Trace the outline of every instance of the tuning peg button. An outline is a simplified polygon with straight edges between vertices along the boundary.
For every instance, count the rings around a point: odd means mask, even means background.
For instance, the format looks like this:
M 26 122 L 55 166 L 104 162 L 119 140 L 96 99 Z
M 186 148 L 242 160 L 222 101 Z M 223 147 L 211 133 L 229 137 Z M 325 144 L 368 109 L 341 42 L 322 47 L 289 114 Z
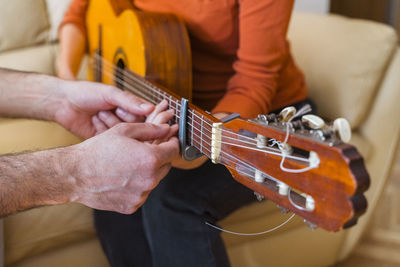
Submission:
M 283 122 L 288 122 L 296 113 L 297 112 L 295 107 L 291 106 L 284 108 L 279 114 L 280 121 Z
M 312 129 L 316 129 L 315 130 L 324 128 L 325 124 L 324 120 L 316 115 L 308 114 L 309 115 L 304 115 L 302 118 L 302 122 L 307 126 Z
M 258 201 L 262 201 L 264 198 L 264 196 L 257 192 L 254 192 L 254 194 L 256 197 Z
M 287 214 L 290 210 L 286 208 L 279 205 L 277 205 L 278 209 L 282 212 L 280 213 Z
M 346 142 L 346 143 L 350 141 L 351 137 L 351 128 L 349 123 L 346 119 L 342 118 L 339 118 L 335 120 L 333 124 L 333 129 L 335 133 L 339 138 L 341 141 Z
M 289 192 L 289 186 L 286 184 L 282 182 L 278 182 L 277 185 L 278 189 L 278 193 L 283 196 L 287 196 Z
M 310 230 L 314 230 L 318 228 L 318 226 L 312 223 L 307 220 L 304 220 L 304 221 Z

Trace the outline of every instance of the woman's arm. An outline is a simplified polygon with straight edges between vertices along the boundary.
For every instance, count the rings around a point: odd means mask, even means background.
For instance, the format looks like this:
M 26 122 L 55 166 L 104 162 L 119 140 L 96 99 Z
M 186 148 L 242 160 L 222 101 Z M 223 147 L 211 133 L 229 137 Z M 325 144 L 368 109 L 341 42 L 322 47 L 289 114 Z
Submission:
M 58 76 L 61 78 L 71 80 L 75 80 L 81 61 L 86 49 L 86 27 L 85 22 L 87 9 L 89 2 L 88 0 L 73 0 L 60 26 L 59 32 L 60 46 L 60 55 L 58 67 Z
M 276 94 L 279 85 L 278 82 L 280 73 L 287 63 L 290 58 L 289 47 L 286 35 L 292 11 L 293 4 L 294 0 L 265 0 L 261 1 L 257 0 L 241 0 L 239 7 L 239 47 L 237 53 L 237 58 L 233 66 L 235 73 L 228 82 L 227 88 L 227 92 L 214 109 L 212 113 L 223 112 L 233 113 L 237 111 L 242 117 L 249 118 L 254 117 L 258 114 L 264 114 L 271 111 L 271 104 Z
M 61 28 L 59 33 L 60 37 L 60 55 L 58 67 L 58 77 L 69 80 L 75 80 L 80 66 L 81 61 L 85 52 L 86 46 L 86 38 L 77 26 L 71 23 L 65 25 Z

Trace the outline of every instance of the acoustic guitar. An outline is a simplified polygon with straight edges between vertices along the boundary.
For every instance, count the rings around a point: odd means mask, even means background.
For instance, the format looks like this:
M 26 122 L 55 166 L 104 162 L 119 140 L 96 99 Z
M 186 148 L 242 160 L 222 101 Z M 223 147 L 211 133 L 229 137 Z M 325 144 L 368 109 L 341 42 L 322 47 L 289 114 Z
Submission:
M 174 119 L 179 125 L 179 137 L 182 155 L 188 161 L 204 154 L 214 162 L 225 165 L 237 181 L 254 191 L 258 197 L 264 197 L 276 203 L 281 207 L 302 217 L 312 225 L 331 231 L 336 231 L 354 225 L 361 214 L 365 212 L 367 203 L 363 193 L 369 186 L 369 176 L 365 168 L 363 159 L 355 147 L 346 143 L 351 135 L 351 131 L 346 119 L 336 119 L 333 124 L 327 124 L 319 117 L 312 115 L 306 115 L 290 106 L 278 114 L 261 114 L 255 119 L 243 119 L 234 114 L 222 121 L 190 103 L 192 79 L 190 44 L 186 29 L 181 20 L 173 15 L 140 11 L 130 6 L 118 9 L 108 0 L 91 0 L 87 16 L 88 39 L 91 61 L 89 73 L 89 79 L 99 82 L 116 85 L 123 90 L 127 90 L 155 104 L 164 99 L 168 100 L 170 108 L 176 110 Z

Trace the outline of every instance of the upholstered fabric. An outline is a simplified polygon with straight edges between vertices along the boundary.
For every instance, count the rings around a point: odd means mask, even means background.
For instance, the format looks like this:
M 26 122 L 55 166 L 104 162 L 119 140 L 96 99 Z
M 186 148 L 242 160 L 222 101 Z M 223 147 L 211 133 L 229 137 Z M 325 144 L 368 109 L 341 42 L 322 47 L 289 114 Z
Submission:
M 58 40 L 58 28 L 70 3 L 70 0 L 45 0 L 47 8 L 48 16 L 50 24 L 50 28 L 48 34 L 48 39 L 49 41 L 53 41 Z
M 23 48 L 0 53 L 0 67 L 19 70 L 36 72 L 43 73 L 51 75 L 55 75 L 55 61 L 57 50 L 58 45 L 46 44 L 48 45 L 43 45 Z
M 10 265 L 10 267 L 80 267 L 110 267 L 107 261 L 97 238 L 90 238 L 80 242 L 74 242 L 57 249 L 49 250 L 41 254 L 23 259 L 20 262 Z
M 0 154 L 21 152 L 22 151 L 31 151 L 69 145 L 79 142 L 79 138 L 73 135 L 57 124 L 49 122 L 23 119 L 4 119 L 0 121 Z
M 368 108 L 379 87 L 380 83 L 397 45 L 397 37 L 395 31 L 388 26 L 370 21 L 351 19 L 336 15 L 318 15 L 297 13 L 293 16 L 289 31 L 289 38 L 292 42 L 293 53 L 297 62 L 306 74 L 306 79 L 311 97 L 318 103 L 320 114 L 328 118 L 346 117 L 354 129 L 358 126 L 369 112 Z
M 95 237 L 95 232 L 93 226 L 92 210 L 84 206 L 77 204 L 72 204 L 68 205 L 43 207 L 12 215 L 6 218 L 4 222 L 5 236 L 6 258 L 5 263 L 10 264 L 16 262 L 21 259 L 28 258 L 41 253 L 42 252 L 61 247 L 66 246 L 72 243 L 81 242 Z
M 371 184 L 370 189 L 365 193 L 369 202 L 369 208 L 366 214 L 360 220 L 357 227 L 349 230 L 344 241 L 340 254 L 340 258 L 343 259 L 350 253 L 365 230 L 375 209 L 382 192 L 385 188 L 389 174 L 393 164 L 394 156 L 397 151 L 400 137 L 400 121 L 398 117 L 400 113 L 400 106 L 398 102 L 400 98 L 400 48 L 398 48 L 395 54 L 392 58 L 388 69 L 380 87 L 380 91 L 376 94 L 373 105 L 370 108 L 370 114 L 359 130 L 360 134 L 367 140 L 373 144 L 373 150 L 367 164 L 368 171 L 371 177 Z
M 38 44 L 45 42 L 47 37 L 47 33 L 50 26 L 46 12 L 46 8 L 44 0 L 0 0 L 0 51 L 4 51 Z

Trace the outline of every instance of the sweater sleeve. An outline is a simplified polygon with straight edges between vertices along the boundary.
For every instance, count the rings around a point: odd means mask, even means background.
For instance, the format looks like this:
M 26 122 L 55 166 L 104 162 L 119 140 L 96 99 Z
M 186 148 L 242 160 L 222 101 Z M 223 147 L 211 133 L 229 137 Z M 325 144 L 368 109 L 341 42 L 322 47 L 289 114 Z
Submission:
M 239 47 L 237 53 L 237 59 L 233 65 L 235 73 L 228 82 L 226 93 L 213 110 L 214 113 L 221 112 L 237 112 L 243 117 L 247 118 L 254 117 L 258 114 L 270 112 L 271 104 L 277 91 L 279 73 L 289 59 L 289 46 L 286 36 L 292 10 L 293 6 L 293 0 L 239 0 Z
M 89 0 L 73 0 L 70 5 L 68 11 L 67 11 L 63 20 L 59 28 L 60 29 L 65 25 L 71 23 L 77 26 L 84 35 L 85 37 L 86 35 L 86 14 L 89 2 Z

